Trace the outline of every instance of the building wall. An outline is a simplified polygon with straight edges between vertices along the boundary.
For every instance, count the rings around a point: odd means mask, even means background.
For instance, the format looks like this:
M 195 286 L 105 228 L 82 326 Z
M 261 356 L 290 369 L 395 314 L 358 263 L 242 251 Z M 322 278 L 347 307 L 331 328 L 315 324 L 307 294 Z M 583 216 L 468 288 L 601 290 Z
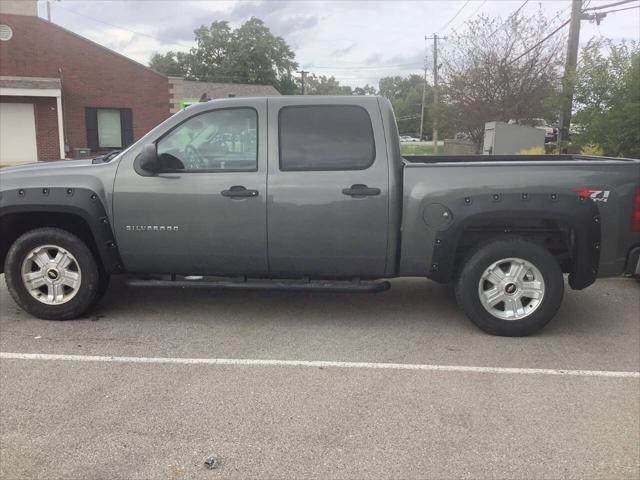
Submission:
M 260 97 L 279 96 L 280 94 L 276 88 L 270 85 L 231 83 L 203 82 L 189 80 L 176 76 L 168 76 L 169 87 L 170 111 L 172 114 L 179 111 L 184 105 L 183 100 L 198 101 L 205 92 L 210 99 L 215 99 L 233 97 Z
M 0 14 L 7 14 L 26 15 L 37 16 L 37 4 L 36 0 L 0 0 Z
M 35 123 L 37 135 L 37 152 L 39 160 L 53 160 L 60 159 L 60 154 L 59 137 L 57 119 L 57 106 L 55 97 L 28 97 L 6 96 L 0 96 L 0 103 L 30 103 L 34 105 L 34 109 Z
M 184 97 L 184 79 L 180 77 L 174 77 L 170 76 L 168 79 L 169 84 L 170 106 L 170 113 L 173 114 L 180 110 L 180 102 Z
M 70 148 L 87 146 L 85 123 L 85 107 L 118 108 L 132 108 L 134 140 L 138 139 L 156 125 L 169 116 L 169 91 L 167 78 L 135 62 L 62 28 L 36 17 L 16 15 L 0 15 L 0 22 L 9 25 L 13 30 L 13 39 L 0 43 L 0 75 L 13 76 L 61 78 L 66 142 Z

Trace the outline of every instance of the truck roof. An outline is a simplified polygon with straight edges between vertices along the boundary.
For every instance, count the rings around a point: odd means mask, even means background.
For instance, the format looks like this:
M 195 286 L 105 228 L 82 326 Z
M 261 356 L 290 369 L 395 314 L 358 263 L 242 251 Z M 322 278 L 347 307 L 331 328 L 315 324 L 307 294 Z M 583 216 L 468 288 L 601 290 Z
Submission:
M 358 96 L 336 95 L 287 95 L 285 96 L 272 96 L 250 97 L 230 97 L 214 99 L 204 102 L 195 103 L 185 107 L 185 110 L 192 110 L 206 109 L 207 105 L 223 103 L 227 104 L 240 103 L 244 103 L 248 100 L 264 99 L 269 100 L 280 100 L 284 99 L 291 100 L 300 101 L 304 100 L 304 104 L 340 104 L 352 102 L 358 103 L 365 102 L 369 102 L 376 103 L 381 96 L 374 95 Z
M 174 114 L 171 118 L 176 119 L 199 112 L 203 112 L 218 107 L 232 107 L 240 105 L 246 105 L 251 102 L 256 100 L 279 101 L 285 99 L 295 105 L 345 105 L 349 104 L 354 105 L 377 105 L 380 98 L 385 101 L 381 104 L 388 102 L 386 98 L 378 96 L 355 96 L 337 95 L 333 96 L 315 95 L 294 95 L 290 96 L 285 96 L 240 97 L 233 97 L 214 99 L 204 102 L 195 103 L 188 106 Z

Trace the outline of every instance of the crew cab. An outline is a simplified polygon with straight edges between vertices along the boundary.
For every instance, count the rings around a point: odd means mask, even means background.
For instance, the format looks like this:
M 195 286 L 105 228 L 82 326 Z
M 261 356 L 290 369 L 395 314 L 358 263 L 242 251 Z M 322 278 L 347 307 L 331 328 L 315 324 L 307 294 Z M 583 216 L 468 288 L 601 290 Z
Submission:
M 569 287 L 582 290 L 598 278 L 640 272 L 640 160 L 574 156 L 440 156 L 402 157 L 394 113 L 388 100 L 378 97 L 280 97 L 272 98 L 231 98 L 192 105 L 168 119 L 121 153 L 99 159 L 34 164 L 0 170 L 0 257 L 9 291 L 19 306 L 36 317 L 63 320 L 82 316 L 100 300 L 112 274 L 126 274 L 130 286 L 254 289 L 288 289 L 342 292 L 380 292 L 390 287 L 387 279 L 398 277 L 426 277 L 440 283 L 454 283 L 458 304 L 474 323 L 491 334 L 515 336 L 536 332 L 554 316 L 562 300 L 567 273 Z

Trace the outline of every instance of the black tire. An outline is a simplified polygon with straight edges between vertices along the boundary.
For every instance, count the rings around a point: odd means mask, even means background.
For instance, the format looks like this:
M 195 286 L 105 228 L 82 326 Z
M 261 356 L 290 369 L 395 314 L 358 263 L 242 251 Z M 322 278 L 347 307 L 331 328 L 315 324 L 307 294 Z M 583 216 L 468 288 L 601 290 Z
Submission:
M 105 290 L 108 283 L 100 273 L 100 269 L 92 253 L 85 243 L 76 236 L 62 229 L 47 227 L 28 231 L 17 239 L 9 249 L 5 262 L 5 280 L 11 295 L 18 305 L 33 316 L 43 319 L 54 320 L 65 320 L 77 318 L 87 312 L 96 302 L 97 296 L 101 288 Z M 46 304 L 35 298 L 29 292 L 22 279 L 22 264 L 31 251 L 45 245 L 56 245 L 68 251 L 75 259 L 81 274 L 81 279 L 75 295 L 63 304 Z
M 110 282 L 110 275 L 103 271 L 102 267 L 99 270 L 99 281 L 98 286 L 95 297 L 92 303 L 89 308 L 89 310 L 93 309 L 97 305 L 107 292 Z
M 524 336 L 532 334 L 544 327 L 556 314 L 561 304 L 564 292 L 564 278 L 558 263 L 548 250 L 537 244 L 517 237 L 507 237 L 487 242 L 479 246 L 470 253 L 457 279 L 455 287 L 456 300 L 459 306 L 473 323 L 486 332 L 494 335 L 505 336 Z M 485 271 L 496 262 L 510 258 L 515 258 L 525 260 L 537 268 L 542 275 L 544 283 L 544 293 L 538 306 L 529 314 L 520 319 L 507 320 L 494 315 L 483 306 L 479 289 L 480 281 Z

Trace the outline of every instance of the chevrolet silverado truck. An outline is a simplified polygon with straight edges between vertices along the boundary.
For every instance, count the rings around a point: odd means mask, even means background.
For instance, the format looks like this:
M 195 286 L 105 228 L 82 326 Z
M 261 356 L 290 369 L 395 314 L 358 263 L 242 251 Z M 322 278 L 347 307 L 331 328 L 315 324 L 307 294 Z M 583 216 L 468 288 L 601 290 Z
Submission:
M 378 97 L 282 97 L 272 98 L 230 98 L 193 105 L 171 117 L 121 153 L 91 160 L 31 164 L 0 170 L 0 260 L 10 294 L 20 307 L 38 318 L 62 320 L 81 316 L 101 300 L 112 274 L 126 274 L 129 286 L 146 287 L 313 290 L 335 292 L 378 292 L 389 288 L 388 279 L 396 277 L 426 277 L 440 283 L 454 283 L 458 305 L 477 326 L 492 334 L 511 336 L 532 334 L 550 321 L 560 307 L 567 274 L 569 287 L 582 290 L 600 277 L 640 273 L 640 160 L 575 156 L 447 156 L 401 157 L 397 125 L 389 101 Z

